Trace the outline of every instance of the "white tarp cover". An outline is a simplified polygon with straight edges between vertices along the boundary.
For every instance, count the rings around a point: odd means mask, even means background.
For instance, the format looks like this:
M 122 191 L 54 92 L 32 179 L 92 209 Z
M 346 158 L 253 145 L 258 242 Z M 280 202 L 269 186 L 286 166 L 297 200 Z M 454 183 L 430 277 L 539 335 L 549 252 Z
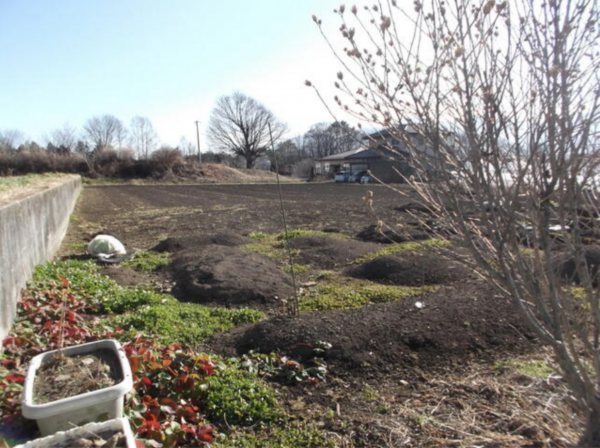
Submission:
M 126 255 L 126 250 L 123 244 L 119 240 L 112 236 L 108 235 L 98 235 L 88 244 L 88 251 L 90 255 L 101 258 L 108 258 L 113 256 Z

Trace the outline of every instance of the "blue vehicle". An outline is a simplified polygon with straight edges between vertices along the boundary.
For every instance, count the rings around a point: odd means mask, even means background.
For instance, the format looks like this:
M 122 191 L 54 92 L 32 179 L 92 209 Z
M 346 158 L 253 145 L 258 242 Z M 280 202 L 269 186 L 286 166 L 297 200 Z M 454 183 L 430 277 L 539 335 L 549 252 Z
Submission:
M 366 172 L 368 171 L 361 171 L 359 172 L 354 173 L 348 178 L 348 182 L 355 183 L 356 183 L 360 182 L 361 178 L 368 173 Z
M 350 172 L 340 172 L 336 174 L 334 178 L 335 182 L 348 182 L 350 177 L 353 174 Z

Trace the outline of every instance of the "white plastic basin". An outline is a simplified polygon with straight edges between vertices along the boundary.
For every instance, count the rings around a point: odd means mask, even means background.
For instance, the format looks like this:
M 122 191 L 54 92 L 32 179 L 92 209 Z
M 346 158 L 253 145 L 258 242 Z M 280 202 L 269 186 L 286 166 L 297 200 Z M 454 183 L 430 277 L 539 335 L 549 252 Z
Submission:
M 43 353 L 33 358 L 30 363 L 25 381 L 22 408 L 23 416 L 37 421 L 41 434 L 45 436 L 61 431 L 65 431 L 84 424 L 122 417 L 124 396 L 132 389 L 133 383 L 131 369 L 124 351 L 117 340 L 103 340 L 62 349 L 65 356 L 85 355 L 101 349 L 113 351 L 119 360 L 122 380 L 113 386 L 42 404 L 34 404 L 33 399 L 33 387 L 37 371 L 40 366 L 57 354 L 58 350 Z

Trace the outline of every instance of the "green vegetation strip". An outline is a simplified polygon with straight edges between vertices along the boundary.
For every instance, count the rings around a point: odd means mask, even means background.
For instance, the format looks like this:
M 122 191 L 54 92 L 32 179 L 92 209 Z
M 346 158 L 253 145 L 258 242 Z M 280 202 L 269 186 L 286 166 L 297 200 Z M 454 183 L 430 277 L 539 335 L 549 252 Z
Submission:
M 152 273 L 169 264 L 170 253 L 159 253 L 151 251 L 143 251 L 138 253 L 133 258 L 122 263 L 122 266 L 131 268 L 138 271 L 146 273 Z
M 335 277 L 318 285 L 308 295 L 301 299 L 300 308 L 303 311 L 318 311 L 342 309 L 352 309 L 372 304 L 389 302 L 403 299 L 409 297 L 416 296 L 436 289 L 436 287 L 429 286 L 417 287 L 390 286 L 378 284 L 362 280 L 356 280 L 338 277 Z
M 222 308 L 207 307 L 191 303 L 181 303 L 169 294 L 160 294 L 144 288 L 122 288 L 111 279 L 98 273 L 99 268 L 93 261 L 67 260 L 38 267 L 34 275 L 34 281 L 38 288 L 46 288 L 52 285 L 58 277 L 68 279 L 72 292 L 77 298 L 84 299 L 96 306 L 100 313 L 123 314 L 106 319 L 103 324 L 112 327 L 132 328 L 123 338 L 127 338 L 140 331 L 158 337 L 164 344 L 177 343 L 191 345 L 201 341 L 215 332 L 227 330 L 237 325 L 257 322 L 264 317 L 264 313 L 250 309 L 231 310 Z
M 66 344 L 75 344 L 100 338 L 112 337 L 121 339 L 135 375 L 135 387 L 125 403 L 125 414 L 133 424 L 139 440 L 151 439 L 165 446 L 197 446 L 214 440 L 214 447 L 315 447 L 334 446 L 316 427 L 290 419 L 279 405 L 275 390 L 263 380 L 263 376 L 290 378 L 300 381 L 308 378 L 324 380 L 324 366 L 308 369 L 275 354 L 226 359 L 194 352 L 189 347 L 213 333 L 239 324 L 255 322 L 264 317 L 264 313 L 249 309 L 232 310 L 179 302 L 171 296 L 142 288 L 124 288 L 99 273 L 99 267 L 91 261 L 69 260 L 38 266 L 19 304 L 19 315 L 0 360 L 0 386 L 5 392 L 0 398 L 0 421 L 12 421 L 10 428 L 17 428 L 23 425 L 18 397 L 22 392 L 21 375 L 10 369 L 27 363 L 32 355 L 56 346 L 61 308 L 65 304 L 81 316 L 70 315 L 66 323 L 70 336 Z M 177 415 L 186 415 L 187 422 L 181 423 Z M 19 441 L 23 443 L 23 435 L 28 432 L 20 431 Z
M 555 373 L 555 372 L 545 361 L 539 360 L 534 360 L 532 361 L 502 361 L 497 363 L 494 367 L 497 369 L 512 369 L 522 374 L 536 378 L 546 378 Z
M 423 241 L 388 245 L 379 251 L 366 255 L 354 261 L 355 264 L 361 264 L 383 256 L 393 255 L 398 253 L 419 252 L 426 252 L 437 248 L 452 247 L 451 243 L 447 241 L 438 239 L 432 239 Z
M 107 321 L 109 326 L 134 329 L 126 337 L 131 336 L 140 331 L 158 337 L 162 343 L 167 344 L 177 343 L 185 345 L 193 345 L 203 340 L 214 333 L 220 331 L 225 331 L 237 325 L 253 323 L 257 322 L 264 317 L 264 313 L 256 310 L 248 309 L 233 310 L 222 308 L 205 307 L 191 303 L 181 303 L 173 299 L 169 300 L 165 299 L 165 303 L 140 307 L 134 312 L 112 318 Z
M 278 263 L 283 264 L 287 263 L 287 253 L 284 246 L 285 233 L 273 234 L 268 234 L 261 232 L 255 232 L 248 235 L 255 242 L 241 246 L 241 249 L 251 252 L 257 253 L 267 257 Z M 311 230 L 295 229 L 288 232 L 288 239 L 291 239 L 306 236 L 324 236 L 337 239 L 348 239 L 348 236 L 338 233 L 333 233 Z M 298 274 L 306 272 L 310 270 L 310 266 L 302 265 L 294 265 L 294 272 Z M 287 273 L 291 273 L 291 267 L 287 265 L 281 268 Z M 292 256 L 297 256 L 299 252 L 296 250 L 292 250 Z

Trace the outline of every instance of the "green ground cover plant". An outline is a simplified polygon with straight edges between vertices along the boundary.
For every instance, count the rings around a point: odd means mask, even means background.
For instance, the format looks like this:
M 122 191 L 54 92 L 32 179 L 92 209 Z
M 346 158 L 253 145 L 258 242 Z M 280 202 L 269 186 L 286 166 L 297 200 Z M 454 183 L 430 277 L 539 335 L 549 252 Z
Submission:
M 438 248 L 450 247 L 451 243 L 447 241 L 439 239 L 432 239 L 428 240 L 415 242 L 409 242 L 398 244 L 391 244 L 376 252 L 364 256 L 354 261 L 355 264 L 361 264 L 383 256 L 391 255 L 399 253 L 416 252 L 426 252 Z
M 300 299 L 300 311 L 321 311 L 339 309 L 349 309 L 358 308 L 367 305 L 394 301 L 422 294 L 437 289 L 432 286 L 412 287 L 383 285 L 363 280 L 358 280 L 341 277 L 331 277 L 316 286 Z
M 237 325 L 253 323 L 257 322 L 264 317 L 264 313 L 256 310 L 248 309 L 231 310 L 222 308 L 207 307 L 191 303 L 181 303 L 167 295 L 166 303 L 161 303 L 141 306 L 133 312 L 109 318 L 107 322 L 110 326 L 134 329 L 129 334 L 140 332 L 158 337 L 164 344 L 177 343 L 187 345 L 196 344 L 216 332 L 227 330 Z
M 327 439 L 319 429 L 314 426 L 306 424 L 301 424 L 297 426 L 286 428 L 271 427 L 266 429 L 248 431 L 243 428 L 234 428 L 232 434 L 226 437 L 220 438 L 216 438 L 215 442 L 212 446 L 215 448 L 303 448 L 318 447 L 331 448 L 336 446 L 333 440 Z
M 122 263 L 123 267 L 129 267 L 135 270 L 146 273 L 152 273 L 169 264 L 170 254 L 168 253 L 161 253 L 150 251 L 143 251 L 138 253 L 132 258 Z
M 511 369 L 528 376 L 536 378 L 546 378 L 555 373 L 555 370 L 550 367 L 544 360 L 529 360 L 527 361 L 504 361 L 498 362 L 495 366 L 496 369 Z
M 58 348 L 62 338 L 67 346 L 108 338 L 121 339 L 134 375 L 134 390 L 128 395 L 124 410 L 131 423 L 138 440 L 159 443 L 166 448 L 185 446 L 202 446 L 213 443 L 218 434 L 218 446 L 301 446 L 312 447 L 325 446 L 326 439 L 318 430 L 290 425 L 278 403 L 276 393 L 263 378 L 270 378 L 264 370 L 250 368 L 239 359 L 222 360 L 218 357 L 196 352 L 189 345 L 216 331 L 244 323 L 255 322 L 264 316 L 257 310 L 228 310 L 178 302 L 173 297 L 140 288 L 122 288 L 99 272 L 99 267 L 90 261 L 68 260 L 39 266 L 18 304 L 18 316 L 11 332 L 2 342 L 4 351 L 0 357 L 0 436 L 11 443 L 20 443 L 35 437 L 37 430 L 34 422 L 24 419 L 21 414 L 21 397 L 27 364 L 35 354 Z M 280 373 L 289 370 L 288 361 L 297 364 L 296 372 L 308 370 L 294 361 L 284 360 L 276 367 Z M 120 322 L 131 326 L 127 331 L 118 326 Z M 67 310 L 61 322 L 62 310 Z

